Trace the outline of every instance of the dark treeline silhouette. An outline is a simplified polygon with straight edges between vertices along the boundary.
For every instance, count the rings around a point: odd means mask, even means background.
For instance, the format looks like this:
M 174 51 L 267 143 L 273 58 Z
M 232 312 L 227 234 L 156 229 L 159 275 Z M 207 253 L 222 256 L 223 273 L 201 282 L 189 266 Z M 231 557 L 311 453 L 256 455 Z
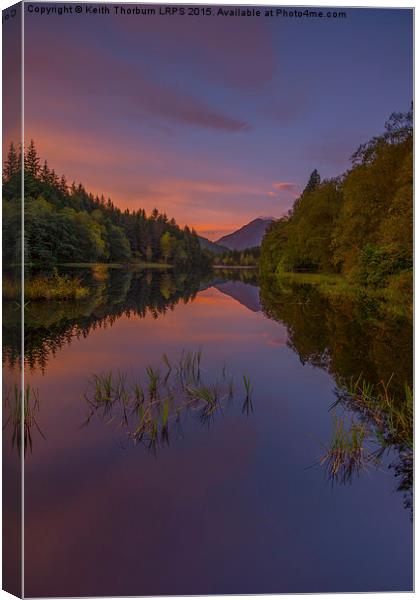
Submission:
M 410 294 L 412 281 L 413 161 L 413 115 L 411 111 L 407 113 L 394 113 L 386 124 L 384 133 L 362 145 L 352 157 L 353 167 L 340 177 L 322 181 L 316 170 L 312 173 L 307 186 L 287 216 L 270 224 L 262 243 L 260 265 L 263 275 L 280 274 L 284 271 L 300 271 L 324 273 L 340 273 L 357 284 L 372 287 L 390 287 L 396 294 L 400 292 Z
M 138 260 L 148 262 L 169 263 L 180 269 L 195 269 L 209 266 L 211 260 L 207 251 L 201 250 L 197 234 L 186 225 L 182 230 L 174 220 L 159 212 L 156 208 L 147 216 L 144 209 L 123 211 L 114 205 L 110 199 L 106 200 L 87 192 L 82 184 L 68 184 L 64 176 L 59 177 L 45 162 L 42 166 L 33 140 L 24 153 L 25 187 L 25 259 L 28 264 L 44 264 L 54 262 L 104 262 Z M 20 152 L 11 144 L 3 171 L 3 257 L 10 264 L 20 261 L 20 228 L 21 162 Z

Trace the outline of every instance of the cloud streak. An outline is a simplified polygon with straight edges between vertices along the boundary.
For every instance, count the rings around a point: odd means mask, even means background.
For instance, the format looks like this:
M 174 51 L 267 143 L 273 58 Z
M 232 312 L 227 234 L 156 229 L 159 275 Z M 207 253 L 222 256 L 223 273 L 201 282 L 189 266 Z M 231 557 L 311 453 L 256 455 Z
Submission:
M 38 42 L 33 48 L 26 61 L 27 85 L 27 92 L 30 98 L 29 111 L 33 112 L 37 106 L 39 112 L 44 112 L 50 96 L 46 91 L 53 80 L 55 88 L 61 88 L 61 95 L 71 97 L 76 87 L 80 102 L 71 106 L 67 100 L 67 109 L 74 113 L 89 111 L 92 117 L 92 97 L 100 98 L 98 113 L 105 111 L 109 118 L 117 118 L 122 115 L 136 119 L 147 115 L 165 119 L 176 123 L 232 133 L 251 130 L 250 124 L 243 120 L 231 116 L 214 105 L 179 85 L 158 82 L 139 64 L 133 67 L 117 56 L 100 52 L 96 49 L 80 46 L 72 50 L 71 60 L 66 60 L 61 56 L 50 55 L 47 60 L 45 48 Z M 56 109 L 61 107 L 57 103 L 56 94 L 52 94 L 51 102 Z M 53 47 L 57 41 L 51 33 Z
M 288 182 L 276 182 L 278 183 L 273 183 L 273 188 L 278 191 L 291 191 L 295 190 L 296 186 L 294 183 Z

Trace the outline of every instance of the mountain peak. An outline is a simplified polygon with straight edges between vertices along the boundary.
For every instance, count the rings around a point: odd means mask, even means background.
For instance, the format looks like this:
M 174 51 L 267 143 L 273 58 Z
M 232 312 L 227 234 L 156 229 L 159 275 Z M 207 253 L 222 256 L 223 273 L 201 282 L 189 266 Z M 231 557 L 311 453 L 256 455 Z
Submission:
M 271 217 L 258 217 L 236 231 L 220 238 L 216 243 L 226 247 L 231 250 L 243 250 L 252 247 L 260 246 L 266 230 L 268 226 L 273 220 Z

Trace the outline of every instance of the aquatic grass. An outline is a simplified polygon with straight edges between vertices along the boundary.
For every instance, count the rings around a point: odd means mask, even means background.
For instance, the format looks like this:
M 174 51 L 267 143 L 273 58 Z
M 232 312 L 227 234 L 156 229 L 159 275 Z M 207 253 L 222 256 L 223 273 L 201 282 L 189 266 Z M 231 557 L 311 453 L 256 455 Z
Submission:
M 95 393 L 95 399 L 97 403 L 102 405 L 106 407 L 113 403 L 113 380 L 112 371 L 103 375 L 94 375 Z
M 134 394 L 134 401 L 133 412 L 135 412 L 139 415 L 139 412 L 143 406 L 145 399 L 144 393 L 142 387 L 137 383 L 136 383 L 133 388 Z
M 167 368 L 167 372 L 164 379 L 165 386 L 172 372 L 172 366 L 166 353 L 165 352 L 162 356 L 162 361 Z
M 245 375 L 243 375 L 243 381 L 245 389 L 246 394 L 242 407 L 242 413 L 249 415 L 249 414 L 253 412 L 252 395 L 252 387 L 251 382 L 249 376 Z
M 349 428 L 345 427 L 345 419 L 335 417 L 332 437 L 331 442 L 325 453 L 320 460 L 320 466 L 325 465 L 329 478 L 333 481 L 339 481 L 343 483 L 350 482 L 354 473 L 359 473 L 373 463 L 377 462 L 376 454 L 367 451 L 364 445 L 369 432 L 363 424 L 352 421 Z
M 377 385 L 373 385 L 360 376 L 355 381 L 351 380 L 340 392 L 338 402 L 356 407 L 360 414 L 375 425 L 377 435 L 384 443 L 394 445 L 402 445 L 412 449 L 413 445 L 413 397 L 412 390 L 408 384 L 404 384 L 403 391 L 398 399 L 390 391 L 390 386 L 393 376 L 386 381 L 381 380 Z
M 250 396 L 252 389 L 250 379 L 247 375 L 243 375 L 243 380 L 247 396 Z
M 184 387 L 191 385 L 199 385 L 201 374 L 201 358 L 202 354 L 201 350 L 194 352 L 183 350 L 177 366 L 177 373 L 180 381 Z
M 3 426 L 4 431 L 10 426 L 12 431 L 11 444 L 12 448 L 16 447 L 20 457 L 23 449 L 25 457 L 28 450 L 32 453 L 33 441 L 32 429 L 35 428 L 44 440 L 45 438 L 35 416 L 39 411 L 39 392 L 29 384 L 26 385 L 23 395 L 20 386 L 14 384 L 12 395 L 9 390 L 4 394 L 5 400 L 4 402 L 6 410 L 9 414 Z
M 330 478 L 346 483 L 356 474 L 370 466 L 377 466 L 384 453 L 394 448 L 402 458 L 404 464 L 408 463 L 413 452 L 413 399 L 412 390 L 406 383 L 401 397 L 397 398 L 390 393 L 391 376 L 386 382 L 382 380 L 376 386 L 366 380 L 361 375 L 355 380 L 351 379 L 346 385 L 343 381 L 337 393 L 339 399 L 330 407 L 334 409 L 340 405 L 354 412 L 356 410 L 359 418 L 356 423 L 353 419 L 349 427 L 345 427 L 343 418 L 334 418 L 333 436 L 330 444 L 319 462 L 326 467 Z M 368 444 L 372 449 L 368 450 Z
M 81 284 L 79 277 L 71 277 L 68 275 L 60 275 L 55 268 L 52 276 L 48 277 L 43 275 L 39 275 L 26 279 L 24 283 L 24 295 L 25 301 L 48 300 L 58 300 L 81 299 L 89 294 L 89 289 Z M 3 297 L 13 299 L 20 297 L 21 293 L 21 282 L 17 280 L 11 280 L 4 277 L 2 291 Z
M 157 397 L 159 385 L 160 376 L 160 372 L 158 369 L 154 369 L 150 366 L 146 367 L 146 372 L 149 378 L 149 386 L 148 384 L 149 398 L 154 399 Z
M 202 385 L 199 387 L 194 387 L 190 386 L 186 388 L 186 390 L 192 399 L 203 402 L 208 405 L 216 405 L 218 401 L 219 393 L 218 389 L 216 385 Z
M 113 414 L 113 419 L 120 415 L 121 424 L 125 427 L 130 438 L 136 443 L 143 443 L 146 447 L 155 452 L 160 444 L 169 444 L 172 427 L 179 434 L 182 429 L 181 419 L 183 415 L 198 413 L 201 424 L 209 424 L 219 412 L 223 416 L 225 403 L 234 397 L 234 382 L 224 365 L 221 380 L 204 382 L 202 376 L 202 351 L 183 351 L 178 361 L 173 364 L 165 353 L 162 357 L 160 366 L 147 366 L 145 370 L 145 383 L 143 387 L 139 380 L 130 383 L 128 376 L 124 372 L 96 374 L 92 377 L 84 396 L 90 410 L 85 426 L 91 421 L 93 415 L 97 414 L 101 418 L 108 418 Z M 244 378 L 248 398 L 250 398 L 252 388 L 249 378 Z

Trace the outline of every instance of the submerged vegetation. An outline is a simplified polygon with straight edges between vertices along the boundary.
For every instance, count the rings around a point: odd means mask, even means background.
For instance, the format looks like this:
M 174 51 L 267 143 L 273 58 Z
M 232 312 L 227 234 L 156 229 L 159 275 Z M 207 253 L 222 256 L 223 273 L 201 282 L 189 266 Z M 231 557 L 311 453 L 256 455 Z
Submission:
M 331 481 L 346 483 L 351 481 L 352 477 L 380 464 L 390 457 L 392 469 L 399 481 L 398 489 L 404 492 L 406 506 L 411 507 L 412 481 L 413 408 L 412 389 L 412 318 L 403 312 L 390 312 L 374 295 L 352 291 L 348 293 L 331 293 L 326 291 L 327 287 L 347 285 L 342 278 L 336 276 L 295 274 L 270 281 L 262 279 L 261 300 L 265 315 L 284 324 L 287 329 L 288 345 L 299 357 L 301 363 L 326 370 L 337 384 L 337 401 L 332 408 L 334 412 L 333 436 L 320 459 Z M 317 284 L 307 283 L 313 277 L 317 278 Z
M 23 394 L 20 386 L 15 384 L 12 390 L 9 389 L 4 392 L 4 410 L 6 417 L 3 427 L 3 431 L 11 429 L 11 443 L 12 449 L 16 447 L 20 457 L 23 449 L 25 457 L 28 451 L 32 453 L 33 443 L 33 429 L 35 428 L 43 439 L 46 439 L 40 428 L 35 416 L 39 411 L 39 396 L 37 391 L 27 383 Z
M 341 407 L 352 414 L 350 425 L 347 427 L 345 417 L 334 417 L 333 435 L 330 443 L 320 460 L 320 464 L 325 466 L 329 477 L 332 481 L 346 483 L 351 481 L 352 477 L 371 466 L 379 466 L 384 455 L 393 451 L 398 457 L 398 462 L 388 465 L 393 468 L 398 479 L 398 490 L 405 492 L 405 505 L 412 510 L 413 458 L 413 397 L 411 387 L 405 384 L 403 392 L 396 396 L 390 393 L 390 380 L 386 383 L 382 381 L 375 386 L 360 376 L 355 382 L 351 381 L 337 390 L 338 397 L 332 408 Z
M 367 431 L 363 424 L 351 420 L 350 426 L 346 428 L 345 419 L 335 417 L 334 422 L 333 435 L 329 447 L 327 447 L 325 453 L 320 459 L 320 465 L 325 466 L 329 477 L 333 481 L 338 481 L 342 483 L 346 483 L 351 481 L 354 473 L 359 474 L 361 470 L 366 469 L 376 457 L 364 447 Z
M 169 444 L 171 435 L 175 431 L 180 432 L 182 417 L 187 415 L 197 417 L 202 425 L 209 425 L 217 414 L 223 414 L 227 406 L 234 398 L 235 389 L 233 379 L 224 366 L 218 379 L 207 382 L 202 364 L 202 352 L 183 351 L 179 359 L 172 363 L 165 353 L 158 367 L 148 366 L 142 380 L 130 380 L 126 372 L 94 374 L 84 397 L 90 410 L 85 424 L 89 424 L 94 415 L 108 423 L 115 421 L 124 428 L 127 438 L 136 444 L 141 442 L 149 449 L 156 451 L 162 445 Z M 252 410 L 252 391 L 249 377 L 244 376 L 245 395 L 243 401 L 242 412 L 248 415 Z
M 261 249 L 260 270 L 264 277 L 279 278 L 285 272 L 298 272 L 339 274 L 345 278 L 349 284 L 372 289 L 386 289 L 385 295 L 408 305 L 412 302 L 413 150 L 412 111 L 405 113 L 394 113 L 385 126 L 385 133 L 361 146 L 353 156 L 353 167 L 340 177 L 322 181 L 316 170 L 312 173 L 307 185 L 288 215 L 270 225 L 263 240 Z

